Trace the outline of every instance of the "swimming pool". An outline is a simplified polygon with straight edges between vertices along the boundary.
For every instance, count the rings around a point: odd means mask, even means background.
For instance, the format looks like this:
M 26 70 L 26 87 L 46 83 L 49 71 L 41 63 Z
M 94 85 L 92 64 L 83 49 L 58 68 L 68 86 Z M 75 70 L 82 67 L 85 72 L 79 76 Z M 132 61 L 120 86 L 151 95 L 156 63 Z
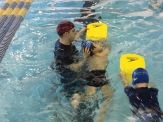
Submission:
M 55 30 L 56 25 L 60 20 L 65 19 L 73 20 L 74 17 L 78 17 L 80 16 L 79 12 L 82 5 L 82 0 L 67 0 L 67 2 L 63 2 L 63 0 L 40 0 L 35 2 L 34 0 L 27 15 L 22 23 L 15 36 L 0 65 L 0 97 L 1 95 L 0 104 L 0 120 L 3 122 L 52 122 L 50 121 L 59 122 L 67 122 L 71 121 L 73 114 L 74 114 L 68 102 L 60 93 L 60 83 L 55 72 L 50 69 L 50 65 L 53 58 L 53 47 L 57 37 Z M 104 22 L 109 23 L 109 42 L 112 48 L 109 58 L 110 61 L 107 69 L 109 78 L 111 78 L 111 84 L 114 90 L 114 96 L 109 110 L 108 110 L 106 122 L 128 122 L 132 121 L 130 118 L 131 114 L 129 108 L 128 100 L 123 91 L 123 87 L 118 76 L 119 70 L 119 56 L 124 53 L 132 52 L 141 54 L 146 57 L 147 67 L 150 75 L 150 79 L 156 86 L 159 90 L 159 99 L 161 108 L 163 109 L 163 98 L 161 94 L 163 94 L 162 74 L 163 70 L 163 48 L 162 50 L 163 44 L 162 40 L 163 38 L 163 31 L 162 33 L 163 25 L 163 12 L 157 9 L 153 10 L 149 5 L 148 0 L 109 0 L 107 1 L 101 2 L 95 7 L 97 12 L 102 16 Z M 77 27 L 81 28 L 82 24 L 76 23 Z M 3 6 L 4 1 L 0 1 L 0 6 Z

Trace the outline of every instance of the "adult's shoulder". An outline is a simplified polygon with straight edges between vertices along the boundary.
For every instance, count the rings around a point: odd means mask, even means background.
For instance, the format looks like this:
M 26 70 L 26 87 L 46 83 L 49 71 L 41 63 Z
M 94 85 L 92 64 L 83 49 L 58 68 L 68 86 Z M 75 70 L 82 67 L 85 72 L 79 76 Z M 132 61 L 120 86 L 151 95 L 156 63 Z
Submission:
M 55 43 L 55 49 L 60 47 L 61 45 L 60 41 L 59 43 L 59 38 Z
M 55 57 L 57 58 L 61 58 L 62 56 L 62 59 L 65 55 L 64 51 L 65 53 L 64 48 L 59 41 L 58 39 L 55 43 L 54 52 Z
M 61 41 L 57 40 L 55 43 L 55 51 L 59 52 L 57 51 L 62 52 L 64 51 L 64 45 L 59 42 Z

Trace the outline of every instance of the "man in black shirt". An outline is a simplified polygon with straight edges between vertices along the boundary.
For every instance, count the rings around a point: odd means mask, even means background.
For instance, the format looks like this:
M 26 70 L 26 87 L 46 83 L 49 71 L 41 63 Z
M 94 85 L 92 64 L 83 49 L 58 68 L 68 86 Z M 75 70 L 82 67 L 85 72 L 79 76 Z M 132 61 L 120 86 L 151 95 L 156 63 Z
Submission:
M 146 70 L 142 68 L 138 68 L 133 72 L 132 76 L 133 82 L 132 80 L 133 88 L 131 85 L 130 87 L 127 81 L 126 81 L 124 76 L 122 76 L 123 78 L 124 83 L 125 87 L 124 90 L 129 99 L 130 104 L 132 105 L 132 109 L 131 109 L 134 115 L 136 115 L 141 122 L 159 122 L 162 117 L 162 112 L 160 108 L 157 96 L 158 94 L 158 89 L 156 88 L 150 88 L 148 87 L 149 79 L 148 74 Z
M 63 21 L 59 23 L 56 30 L 59 36 L 59 39 L 56 41 L 55 46 L 54 54 L 55 58 L 55 67 L 57 71 L 60 75 L 61 82 L 63 85 L 66 96 L 71 98 L 72 101 L 71 102 L 72 105 L 75 109 L 79 104 L 80 98 L 80 93 L 84 88 L 83 83 L 79 81 L 77 81 L 79 72 L 86 61 L 88 56 L 89 56 L 89 50 L 87 49 L 86 48 L 83 52 L 83 59 L 80 59 L 79 61 L 79 53 L 74 44 L 72 43 L 74 42 L 76 38 L 80 37 L 80 36 L 85 30 L 85 28 L 78 32 L 75 29 L 75 27 L 73 23 L 69 21 Z

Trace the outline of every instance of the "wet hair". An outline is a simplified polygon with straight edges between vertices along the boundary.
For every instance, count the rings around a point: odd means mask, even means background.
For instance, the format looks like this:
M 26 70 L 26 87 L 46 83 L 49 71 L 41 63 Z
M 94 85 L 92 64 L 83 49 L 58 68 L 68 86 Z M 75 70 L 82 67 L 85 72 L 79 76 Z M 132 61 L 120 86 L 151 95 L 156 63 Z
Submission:
M 56 29 L 57 32 L 60 37 L 64 34 L 64 33 L 69 31 L 75 27 L 73 23 L 70 21 L 61 21 L 58 25 Z

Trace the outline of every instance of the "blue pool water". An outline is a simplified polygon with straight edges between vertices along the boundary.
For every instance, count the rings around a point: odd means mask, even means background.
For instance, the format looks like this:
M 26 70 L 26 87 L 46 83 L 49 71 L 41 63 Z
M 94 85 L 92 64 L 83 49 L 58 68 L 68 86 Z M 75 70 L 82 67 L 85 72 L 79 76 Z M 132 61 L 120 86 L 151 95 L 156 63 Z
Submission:
M 28 13 L 17 32 L 3 60 L 0 65 L 0 120 L 2 122 L 71 122 L 74 114 L 72 109 L 70 106 L 68 101 L 64 98 L 60 92 L 60 82 L 55 72 L 50 69 L 50 65 L 53 59 L 53 49 L 54 43 L 58 37 L 55 32 L 56 25 L 59 21 L 64 19 L 73 20 L 73 18 L 80 16 L 80 9 L 83 3 L 82 0 L 38 0 L 33 2 Z M 124 53 L 137 53 L 142 55 L 145 57 L 147 64 L 147 68 L 149 72 L 151 80 L 159 90 L 159 99 L 161 108 L 163 109 L 163 96 L 162 98 L 163 90 L 163 60 L 163 12 L 160 7 L 152 9 L 148 0 L 105 0 L 99 2 L 95 7 L 97 13 L 101 15 L 103 19 L 103 21 L 109 24 L 109 42 L 112 48 L 109 58 L 109 65 L 107 69 L 109 78 L 111 78 L 111 86 L 113 87 L 114 93 L 110 108 L 107 113 L 106 122 L 133 122 L 129 108 L 128 100 L 123 91 L 123 87 L 120 81 L 119 74 L 119 56 Z M 76 23 L 77 28 L 81 28 L 82 24 Z M 3 6 L 4 2 L 0 0 L 0 6 Z

